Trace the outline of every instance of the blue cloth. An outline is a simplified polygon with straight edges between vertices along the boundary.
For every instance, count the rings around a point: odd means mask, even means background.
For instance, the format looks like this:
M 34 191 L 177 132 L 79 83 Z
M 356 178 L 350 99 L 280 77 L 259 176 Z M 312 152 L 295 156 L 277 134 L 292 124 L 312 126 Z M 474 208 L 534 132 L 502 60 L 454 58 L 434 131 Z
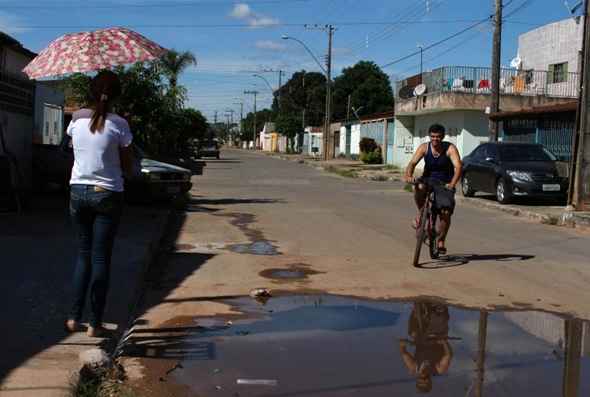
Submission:
M 432 152 L 431 143 L 428 144 L 427 152 L 424 158 L 425 163 L 425 167 L 423 176 L 435 179 L 445 183 L 450 183 L 454 175 L 454 167 L 452 162 L 447 153 L 448 150 L 451 144 L 448 142 L 442 142 L 442 151 L 438 157 L 435 157 Z
M 70 212 L 77 236 L 77 255 L 73 281 L 74 296 L 69 318 L 77 321 L 81 320 L 86 298 L 89 292 L 90 305 L 91 309 L 88 323 L 93 327 L 101 326 L 108 291 L 113 243 L 118 226 L 122 211 L 123 197 L 122 193 L 104 190 L 99 192 L 94 185 L 72 185 L 70 197 Z

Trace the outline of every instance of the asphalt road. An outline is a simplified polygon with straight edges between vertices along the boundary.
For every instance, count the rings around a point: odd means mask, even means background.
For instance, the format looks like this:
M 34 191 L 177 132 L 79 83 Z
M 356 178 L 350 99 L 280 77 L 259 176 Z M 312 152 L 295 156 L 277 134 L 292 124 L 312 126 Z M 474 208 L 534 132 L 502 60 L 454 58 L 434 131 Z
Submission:
M 224 151 L 222 160 L 209 162 L 204 176 L 198 179 L 195 205 L 233 213 L 247 214 L 256 217 L 250 229 L 258 231 L 267 240 L 272 240 L 282 254 L 323 273 L 306 281 L 305 287 L 347 294 L 375 297 L 398 297 L 422 295 L 438 296 L 467 305 L 484 305 L 533 306 L 549 310 L 573 312 L 590 319 L 587 284 L 590 280 L 590 239 L 588 235 L 573 230 L 535 223 L 491 210 L 458 204 L 448 240 L 449 261 L 431 261 L 424 252 L 421 269 L 411 268 L 410 263 L 415 241 L 409 224 L 415 213 L 411 194 L 403 191 L 401 184 L 347 179 L 322 172 L 305 165 L 242 151 Z M 285 260 L 277 256 L 273 262 L 285 264 Z M 273 257 L 265 260 L 272 265 Z M 189 239 L 201 237 L 192 234 Z

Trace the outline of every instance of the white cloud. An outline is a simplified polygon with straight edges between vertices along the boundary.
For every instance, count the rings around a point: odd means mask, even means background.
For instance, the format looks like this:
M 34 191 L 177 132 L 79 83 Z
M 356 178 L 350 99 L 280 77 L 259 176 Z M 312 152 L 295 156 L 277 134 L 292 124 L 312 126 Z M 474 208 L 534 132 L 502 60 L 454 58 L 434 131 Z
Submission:
M 279 22 L 279 20 L 265 15 L 259 14 L 254 12 L 248 4 L 244 3 L 235 4 L 232 10 L 229 14 L 229 16 L 236 19 L 243 20 L 247 22 L 249 26 L 254 27 L 263 27 L 277 25 Z
M 30 29 L 25 26 L 20 18 L 16 16 L 0 11 L 0 31 L 9 34 L 20 33 L 29 31 Z
M 253 15 L 251 9 L 248 4 L 240 3 L 239 4 L 235 4 L 230 16 L 237 19 L 245 19 L 250 17 Z
M 256 48 L 264 50 L 278 51 L 282 51 L 286 49 L 286 47 L 284 44 L 280 43 L 270 40 L 260 40 L 255 43 Z

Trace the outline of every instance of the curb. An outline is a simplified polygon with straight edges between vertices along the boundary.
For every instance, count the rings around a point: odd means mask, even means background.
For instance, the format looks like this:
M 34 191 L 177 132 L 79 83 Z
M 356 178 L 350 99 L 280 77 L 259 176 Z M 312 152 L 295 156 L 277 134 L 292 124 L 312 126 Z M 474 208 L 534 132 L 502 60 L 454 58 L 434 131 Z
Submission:
M 579 230 L 590 231 L 590 217 L 584 217 L 569 211 L 564 211 L 559 215 L 555 215 L 545 214 L 520 208 L 516 206 L 507 205 L 503 205 L 493 202 L 488 202 L 481 199 L 466 197 L 457 194 L 456 199 L 459 202 L 466 203 L 474 207 L 483 208 L 499 211 L 518 217 L 527 218 L 542 224 L 574 228 Z
M 134 329 L 134 324 L 138 310 L 142 301 L 147 279 L 146 277 L 149 270 L 153 264 L 159 252 L 161 244 L 165 236 L 167 226 L 170 222 L 174 213 L 174 209 L 172 206 L 164 211 L 161 221 L 156 228 L 156 232 L 147 244 L 147 249 L 140 263 L 140 270 L 135 285 L 136 285 L 134 294 L 129 306 L 127 324 L 116 345 L 115 349 L 110 354 L 113 360 L 119 357 L 127 340 L 130 336 Z

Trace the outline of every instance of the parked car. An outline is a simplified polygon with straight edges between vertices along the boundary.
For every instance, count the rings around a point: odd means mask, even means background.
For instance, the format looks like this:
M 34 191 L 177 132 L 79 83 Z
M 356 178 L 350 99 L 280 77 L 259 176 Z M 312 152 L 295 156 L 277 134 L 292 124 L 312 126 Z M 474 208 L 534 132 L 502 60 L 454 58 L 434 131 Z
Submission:
M 478 191 L 495 194 L 498 202 L 505 204 L 517 197 L 547 198 L 564 199 L 567 193 L 568 185 L 567 178 L 560 176 L 556 164 L 557 158 L 548 150 L 539 144 L 515 143 L 485 143 L 480 145 L 463 160 L 462 192 L 464 196 L 471 197 Z
M 204 141 L 199 143 L 197 147 L 197 158 L 208 157 L 213 157 L 217 159 L 221 158 L 220 157 L 219 144 L 217 141 L 209 140 L 211 141 Z
M 125 183 L 126 196 L 134 201 L 148 201 L 160 199 L 169 199 L 180 194 L 188 192 L 192 187 L 190 170 L 170 164 L 150 159 L 138 146 L 134 145 L 134 151 L 139 161 L 140 172 L 134 178 L 126 178 Z M 59 145 L 45 145 L 37 144 L 33 145 L 33 173 L 34 183 L 38 185 L 50 183 L 68 189 L 74 157 L 70 138 L 66 134 Z

